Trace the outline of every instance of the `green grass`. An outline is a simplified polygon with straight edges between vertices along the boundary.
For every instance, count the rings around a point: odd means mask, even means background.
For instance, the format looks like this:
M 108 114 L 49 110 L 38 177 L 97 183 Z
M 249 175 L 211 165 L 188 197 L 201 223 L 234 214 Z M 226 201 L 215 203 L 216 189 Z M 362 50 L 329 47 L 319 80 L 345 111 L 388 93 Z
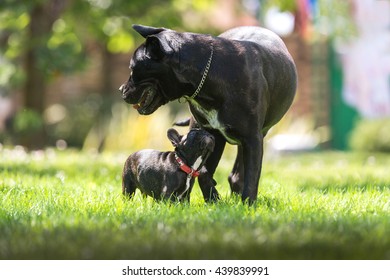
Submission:
M 96 155 L 71 151 L 61 152 L 50 151 L 27 154 L 17 149 L 11 150 L 3 149 L 0 153 L 0 259 L 390 259 L 390 157 L 385 155 L 370 155 L 347 153 L 322 153 L 294 155 L 271 159 L 265 159 L 257 204 L 253 208 L 243 205 L 239 198 L 230 196 L 226 178 L 233 163 L 232 159 L 228 157 L 221 162 L 216 177 L 223 198 L 219 203 L 205 204 L 196 185 L 190 204 L 157 203 L 150 199 L 144 199 L 139 194 L 131 201 L 123 200 L 121 194 L 121 170 L 127 155 Z

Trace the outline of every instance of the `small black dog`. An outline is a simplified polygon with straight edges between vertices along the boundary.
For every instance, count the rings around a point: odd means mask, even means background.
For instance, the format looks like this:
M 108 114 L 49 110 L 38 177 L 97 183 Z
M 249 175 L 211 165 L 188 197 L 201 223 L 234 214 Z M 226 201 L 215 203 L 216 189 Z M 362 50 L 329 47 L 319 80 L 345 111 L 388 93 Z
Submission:
M 136 188 L 140 189 L 143 194 L 151 196 L 156 200 L 163 199 L 167 199 L 183 201 L 186 198 L 189 202 L 191 192 L 194 182 L 194 178 L 198 176 L 201 169 L 214 148 L 215 142 L 214 137 L 209 133 L 200 129 L 192 129 L 184 136 L 180 135 L 175 129 L 172 128 L 167 131 L 168 138 L 175 148 L 175 151 L 164 152 L 148 149 L 138 151 L 130 155 L 125 163 L 122 178 L 122 193 L 130 198 L 134 195 Z

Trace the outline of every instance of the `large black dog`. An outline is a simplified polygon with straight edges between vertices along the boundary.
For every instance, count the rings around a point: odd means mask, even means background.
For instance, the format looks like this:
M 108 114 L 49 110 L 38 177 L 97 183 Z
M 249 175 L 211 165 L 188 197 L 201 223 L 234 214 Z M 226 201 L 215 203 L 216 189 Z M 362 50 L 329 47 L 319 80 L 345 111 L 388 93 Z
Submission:
M 188 33 L 180 33 L 170 29 L 133 25 L 134 29 L 147 40 L 137 48 L 130 62 L 131 73 L 127 82 L 120 87 L 123 99 L 144 115 L 150 114 L 169 101 L 184 98 L 188 101 L 191 112 L 197 123 L 215 136 L 215 147 L 206 164 L 207 171 L 199 176 L 199 182 L 205 200 L 216 200 L 219 196 L 212 178 L 227 142 L 238 145 L 237 157 L 229 179 L 231 190 L 242 195 L 242 200 L 256 201 L 263 156 L 263 139 L 269 129 L 281 119 L 291 105 L 296 92 L 297 78 L 295 65 L 283 41 L 271 31 L 258 27 L 240 27 L 229 30 L 217 37 L 202 34 Z

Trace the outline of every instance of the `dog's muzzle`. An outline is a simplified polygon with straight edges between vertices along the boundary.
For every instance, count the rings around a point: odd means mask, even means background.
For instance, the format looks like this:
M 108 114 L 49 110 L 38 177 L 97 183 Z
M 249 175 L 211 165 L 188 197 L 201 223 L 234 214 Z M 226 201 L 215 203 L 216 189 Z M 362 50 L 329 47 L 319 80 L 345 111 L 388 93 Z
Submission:
M 158 90 L 155 84 L 149 83 L 145 83 L 140 85 L 136 88 L 128 83 L 120 85 L 119 89 L 124 100 L 124 101 L 132 105 L 134 109 L 136 109 L 140 114 L 145 115 L 151 114 L 153 112 L 161 105 L 163 104 L 161 97 L 158 94 Z

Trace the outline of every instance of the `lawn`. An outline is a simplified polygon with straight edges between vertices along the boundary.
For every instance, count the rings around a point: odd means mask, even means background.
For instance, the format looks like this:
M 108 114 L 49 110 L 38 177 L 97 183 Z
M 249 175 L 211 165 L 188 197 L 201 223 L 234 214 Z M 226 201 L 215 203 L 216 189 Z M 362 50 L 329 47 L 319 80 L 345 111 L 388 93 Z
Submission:
M 189 204 L 156 203 L 151 199 L 143 199 L 139 193 L 129 202 L 121 197 L 121 173 L 126 154 L 91 154 L 72 151 L 61 151 L 47 150 L 43 152 L 27 153 L 20 149 L 1 149 L 0 154 L 0 259 L 390 259 L 390 156 L 382 154 L 366 154 L 327 152 L 290 155 L 265 159 L 257 203 L 252 208 L 242 204 L 239 198 L 230 196 L 226 178 L 234 160 L 228 156 L 222 160 L 216 175 L 222 200 L 213 204 L 205 204 L 196 185 Z

